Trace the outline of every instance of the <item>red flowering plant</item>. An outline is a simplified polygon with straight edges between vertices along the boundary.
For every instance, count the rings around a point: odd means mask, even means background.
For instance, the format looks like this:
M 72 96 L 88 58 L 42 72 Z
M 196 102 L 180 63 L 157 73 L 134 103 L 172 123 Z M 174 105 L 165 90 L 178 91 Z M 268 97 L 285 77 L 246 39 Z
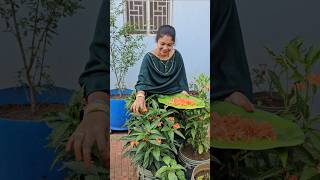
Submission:
M 210 121 L 210 116 L 209 109 L 210 108 L 206 107 L 204 108 L 185 110 L 181 113 L 186 117 L 183 123 L 185 127 L 183 132 L 186 138 L 188 144 L 191 144 L 194 149 L 199 153 L 197 154 L 201 154 L 208 151 L 210 147 L 209 127 Z
M 132 161 L 135 165 L 151 171 L 153 174 L 164 165 L 161 163 L 161 159 L 166 156 L 170 156 L 173 160 L 175 158 L 174 154 L 177 154 L 177 147 L 179 147 L 179 144 L 174 136 L 179 136 L 184 139 L 185 138 L 179 130 L 185 126 L 180 124 L 178 120 L 175 116 L 178 112 L 174 109 L 167 109 L 167 107 L 160 107 L 157 101 L 156 96 L 151 96 L 146 99 L 147 107 L 148 111 L 141 114 L 137 114 L 131 113 L 130 119 L 125 123 L 128 128 L 128 134 L 120 139 L 124 142 L 124 156 L 130 157 Z M 134 93 L 127 101 L 127 107 L 130 107 L 134 100 Z

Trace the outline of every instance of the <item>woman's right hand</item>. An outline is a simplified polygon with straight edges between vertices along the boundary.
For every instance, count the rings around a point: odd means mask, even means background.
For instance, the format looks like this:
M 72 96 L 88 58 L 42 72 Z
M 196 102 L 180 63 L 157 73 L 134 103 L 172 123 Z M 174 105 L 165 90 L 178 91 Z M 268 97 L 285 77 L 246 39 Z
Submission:
M 132 104 L 130 108 L 132 112 L 139 114 L 140 114 L 141 111 L 142 113 L 147 111 L 145 100 L 145 97 L 143 97 L 139 96 L 141 97 L 136 97 L 136 99 L 133 104 Z

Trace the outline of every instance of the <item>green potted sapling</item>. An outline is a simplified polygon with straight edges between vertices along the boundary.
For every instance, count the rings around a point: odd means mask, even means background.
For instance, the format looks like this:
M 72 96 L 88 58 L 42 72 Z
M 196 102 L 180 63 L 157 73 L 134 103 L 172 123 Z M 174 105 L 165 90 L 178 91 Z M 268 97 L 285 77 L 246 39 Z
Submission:
M 205 102 L 205 107 L 201 108 L 194 109 L 182 110 L 181 113 L 184 118 L 183 125 L 185 127 L 183 132 L 185 137 L 186 137 L 186 141 L 184 145 L 180 147 L 179 152 L 179 158 L 182 162 L 187 168 L 191 169 L 198 165 L 210 160 L 210 155 L 208 151 L 210 147 L 209 129 L 210 121 L 210 107 L 209 100 L 207 94 L 210 89 L 209 86 L 209 77 L 205 76 L 204 74 L 200 74 L 197 78 L 194 78 L 195 82 L 189 85 L 191 90 L 197 92 L 196 97 L 200 98 Z
M 123 126 L 128 117 L 127 109 L 125 107 L 125 101 L 124 99 L 132 93 L 132 90 L 126 88 L 125 79 L 128 72 L 129 68 L 134 66 L 136 62 L 140 60 L 144 52 L 143 35 L 132 35 L 135 31 L 135 27 L 127 23 L 123 23 L 122 25 L 119 25 L 119 20 L 124 14 L 123 9 L 125 1 L 118 2 L 114 0 L 111 1 L 110 22 L 110 63 L 111 71 L 114 73 L 116 81 L 115 86 L 116 88 L 111 90 L 110 111 L 110 128 L 113 130 L 123 130 L 128 129 Z

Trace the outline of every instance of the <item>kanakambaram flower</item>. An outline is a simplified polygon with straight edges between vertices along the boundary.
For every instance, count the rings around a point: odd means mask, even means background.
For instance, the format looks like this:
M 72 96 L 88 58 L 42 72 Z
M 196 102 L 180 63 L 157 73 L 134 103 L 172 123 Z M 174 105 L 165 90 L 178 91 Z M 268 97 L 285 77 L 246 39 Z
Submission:
M 293 89 L 302 90 L 306 89 L 305 88 L 305 83 L 303 82 L 296 82 L 298 83 L 294 83 L 292 86 Z
M 180 127 L 179 123 L 177 123 L 172 126 L 174 129 L 179 129 Z
M 174 117 L 168 117 L 168 119 L 170 122 L 174 122 Z
M 309 83 L 313 85 L 320 86 L 320 72 L 319 74 L 315 74 L 307 76 L 306 78 L 309 82 Z
M 162 138 L 158 137 L 156 139 L 156 143 L 157 141 L 160 145 L 161 143 L 161 139 Z
M 137 146 L 139 143 L 138 141 L 131 141 L 130 143 L 131 147 Z
M 163 125 L 163 122 L 160 121 L 157 126 L 160 127 Z

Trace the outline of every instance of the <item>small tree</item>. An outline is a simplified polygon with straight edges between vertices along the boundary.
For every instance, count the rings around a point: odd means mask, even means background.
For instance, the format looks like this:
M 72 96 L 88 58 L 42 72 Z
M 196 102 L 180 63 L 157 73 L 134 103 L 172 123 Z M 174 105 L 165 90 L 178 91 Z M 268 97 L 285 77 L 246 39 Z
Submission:
M 124 0 L 119 3 L 115 2 L 115 0 L 111 0 L 110 26 L 110 55 L 111 63 L 110 61 L 111 70 L 115 73 L 116 81 L 115 85 L 117 89 L 122 90 L 126 88 L 125 81 L 125 77 L 127 74 L 129 68 L 135 65 L 136 62 L 139 61 L 142 56 L 144 51 L 143 36 L 141 35 L 132 35 L 135 31 L 135 27 L 127 23 L 120 26 L 117 23 L 118 18 L 123 15 L 124 7 L 126 1 Z
M 8 32 L 14 35 L 15 39 L 17 41 L 23 64 L 23 68 L 18 71 L 18 77 L 21 82 L 26 83 L 29 89 L 31 108 L 32 113 L 35 113 L 36 103 L 36 96 L 38 93 L 38 89 L 42 86 L 42 82 L 50 79 L 44 68 L 49 67 L 44 64 L 45 57 L 48 47 L 52 45 L 52 40 L 54 35 L 57 35 L 58 22 L 63 18 L 74 15 L 78 9 L 83 8 L 80 4 L 80 0 L 6 0 L 2 0 L 0 3 L 0 16 L 4 21 L 4 27 L 3 32 Z

